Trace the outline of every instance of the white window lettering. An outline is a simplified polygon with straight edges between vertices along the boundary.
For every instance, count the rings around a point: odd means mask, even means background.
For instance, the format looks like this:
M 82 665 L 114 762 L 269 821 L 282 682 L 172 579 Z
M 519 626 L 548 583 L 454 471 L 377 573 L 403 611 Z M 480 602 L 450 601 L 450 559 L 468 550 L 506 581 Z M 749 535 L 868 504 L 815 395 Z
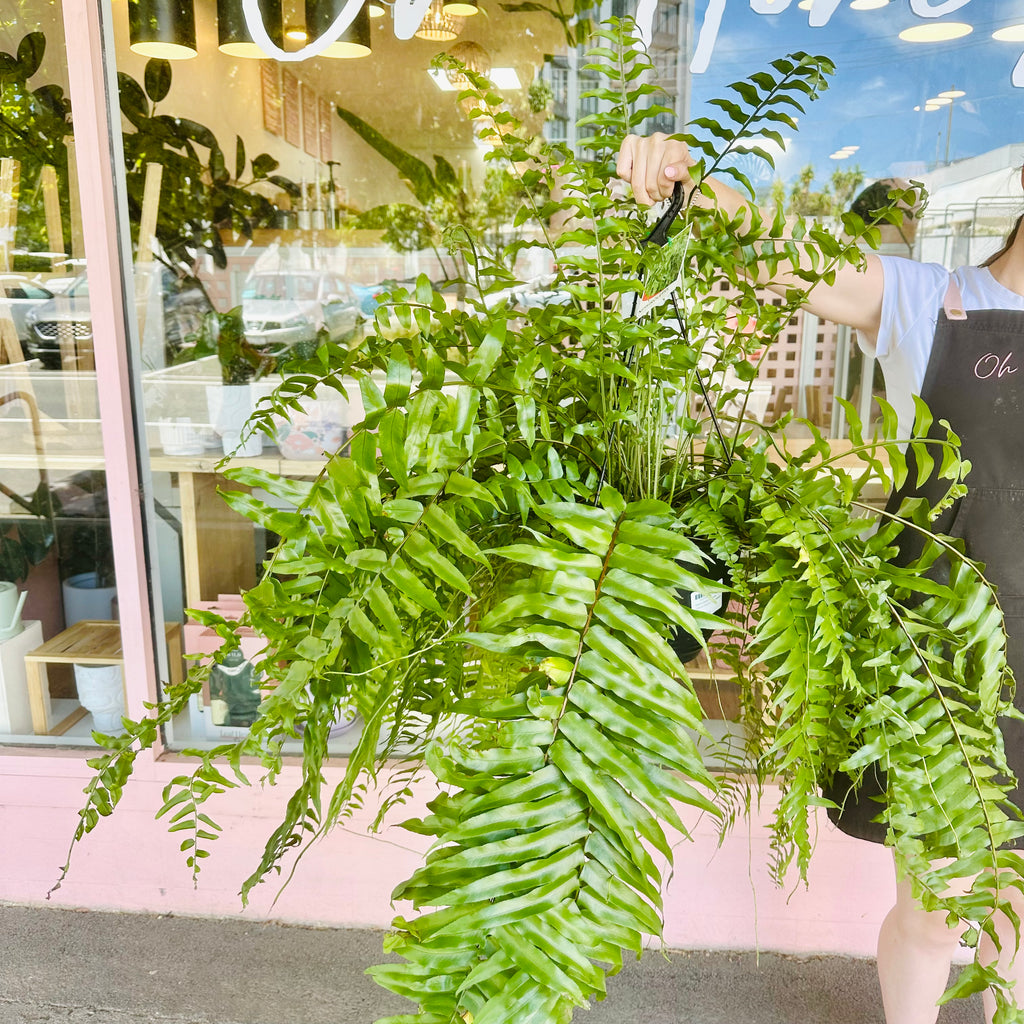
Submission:
M 657 8 L 657 0 L 639 0 L 635 15 L 635 22 L 639 33 L 644 45 L 649 47 L 652 41 L 654 16 Z
M 971 0 L 946 0 L 933 7 L 931 0 L 910 0 L 911 9 L 916 16 L 924 18 L 937 18 L 954 12 L 965 6 Z
M 411 39 L 420 25 L 430 6 L 430 0 L 395 0 L 392 12 L 395 36 L 400 39 Z
M 1012 83 L 1015 87 L 1024 88 L 1024 54 L 1022 54 L 1014 68 L 1012 75 Z
M 690 71 L 695 74 L 700 74 L 707 70 L 716 41 L 725 7 L 725 0 L 709 0 L 695 50 L 694 56 L 690 65 Z
M 789 7 L 792 0 L 750 0 L 750 7 L 755 13 L 767 15 L 772 15 L 781 13 Z
M 833 14 L 839 5 L 840 0 L 816 0 L 810 11 L 809 20 L 810 27 L 822 27 L 827 25 Z
M 348 0 L 332 24 L 317 40 L 302 48 L 292 52 L 286 51 L 276 45 L 269 36 L 263 23 L 257 0 L 242 0 L 242 11 L 247 27 L 252 39 L 266 55 L 283 62 L 296 62 L 317 56 L 338 39 L 344 30 L 351 24 L 362 5 L 363 0 Z

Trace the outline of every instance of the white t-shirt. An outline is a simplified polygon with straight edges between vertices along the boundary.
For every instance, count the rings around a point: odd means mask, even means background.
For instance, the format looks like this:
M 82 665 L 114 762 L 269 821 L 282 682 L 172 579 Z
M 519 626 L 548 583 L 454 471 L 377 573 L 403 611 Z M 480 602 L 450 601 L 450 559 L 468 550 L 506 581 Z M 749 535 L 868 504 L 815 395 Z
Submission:
M 897 412 L 901 438 L 909 437 L 914 419 L 913 395 L 920 394 L 931 352 L 938 317 L 948 288 L 950 272 L 940 264 L 918 262 L 901 257 L 879 256 L 883 269 L 884 285 L 880 327 L 875 346 L 860 336 L 861 349 L 879 359 L 886 385 L 886 398 Z M 987 268 L 966 265 L 951 273 L 961 292 L 964 310 L 993 309 L 1024 310 L 1024 296 L 1010 290 L 998 283 Z

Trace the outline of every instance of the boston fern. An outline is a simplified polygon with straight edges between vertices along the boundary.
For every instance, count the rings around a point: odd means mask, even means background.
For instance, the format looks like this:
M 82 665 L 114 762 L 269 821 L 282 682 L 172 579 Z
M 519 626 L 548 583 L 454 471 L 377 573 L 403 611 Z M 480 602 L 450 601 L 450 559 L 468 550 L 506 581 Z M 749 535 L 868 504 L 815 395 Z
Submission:
M 717 816 L 725 829 L 765 780 L 779 785 L 771 869 L 805 874 L 813 846 L 808 816 L 837 772 L 885 771 L 890 841 L 923 902 L 973 923 L 969 941 L 990 930 L 1004 886 L 1022 884 L 1017 856 L 992 851 L 1024 831 L 1006 797 L 1011 784 L 995 722 L 1010 711 L 1000 609 L 979 568 L 963 559 L 958 542 L 937 535 L 909 569 L 890 563 L 900 529 L 925 531 L 936 512 L 919 500 L 882 515 L 868 496 L 912 475 L 947 481 L 946 504 L 965 493 L 955 434 L 919 409 L 918 434 L 908 446 L 864 436 L 850 407 L 852 445 L 840 457 L 816 431 L 800 446 L 742 414 L 756 353 L 771 344 L 817 281 L 863 256 L 854 241 L 878 234 L 851 215 L 840 239 L 817 226 L 749 215 L 732 220 L 693 193 L 665 250 L 641 244 L 647 231 L 634 204 L 613 197 L 610 168 L 622 137 L 652 114 L 647 59 L 625 23 L 611 22 L 590 54 L 598 112 L 585 118 L 585 158 L 526 139 L 485 80 L 470 72 L 467 92 L 500 160 L 522 180 L 528 237 L 496 252 L 458 228 L 446 240 L 468 266 L 466 302 L 451 310 L 425 279 L 380 307 L 374 330 L 355 351 L 329 345 L 281 387 L 263 416 L 296 408 L 319 387 L 358 382 L 364 413 L 347 447 L 307 481 L 236 467 L 228 475 L 277 499 L 230 494 L 232 506 L 282 539 L 246 600 L 245 622 L 267 639 L 260 669 L 273 685 L 246 739 L 196 754 L 197 767 L 168 785 L 164 808 L 196 873 L 219 829 L 204 808 L 209 797 L 248 780 L 242 758 L 257 758 L 272 781 L 282 769 L 285 742 L 302 736 L 302 779 L 242 896 L 306 843 L 371 797 L 385 815 L 424 771 L 441 783 L 427 817 L 405 825 L 436 840 L 422 865 L 394 894 L 411 905 L 385 943 L 401 961 L 370 969 L 379 983 L 419 1004 L 408 1022 L 560 1022 L 604 991 L 606 976 L 662 930 L 662 864 L 673 861 L 666 825 L 682 833 L 698 813 Z M 797 53 L 730 87 L 721 120 L 693 124 L 697 176 L 728 171 L 730 153 L 756 151 L 826 86 L 830 61 Z M 710 739 L 693 685 L 670 642 L 674 631 L 699 636 L 708 631 L 711 655 L 741 683 L 746 746 L 705 757 Z M 118 801 L 138 752 L 202 687 L 198 669 L 143 721 L 103 743 L 76 840 Z M 364 723 L 341 785 L 324 790 L 330 724 L 354 704 Z M 516 260 L 528 247 L 547 247 L 557 271 L 543 303 L 520 303 Z M 671 277 L 683 275 L 677 299 L 640 318 L 632 314 L 642 278 Z M 1017 1019 L 992 969 L 975 963 L 961 973 L 957 995 L 996 983 L 1003 1021 Z M 782 268 L 805 283 L 774 306 L 752 284 Z M 720 616 L 689 607 L 691 592 L 729 595 Z M 237 625 L 199 612 L 232 648 Z M 968 897 L 948 896 L 949 880 L 978 877 Z M 923 571 L 940 558 L 950 566 L 945 576 Z M 902 194 L 877 216 L 896 218 Z M 882 402 L 888 439 L 896 419 Z

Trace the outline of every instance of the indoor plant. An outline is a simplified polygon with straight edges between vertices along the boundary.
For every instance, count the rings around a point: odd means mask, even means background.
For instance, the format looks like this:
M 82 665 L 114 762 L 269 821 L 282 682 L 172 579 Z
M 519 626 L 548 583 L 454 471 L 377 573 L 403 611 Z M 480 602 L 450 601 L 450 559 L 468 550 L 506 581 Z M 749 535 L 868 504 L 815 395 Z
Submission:
M 282 743 L 302 729 L 302 780 L 242 894 L 279 866 L 282 857 L 336 823 L 376 780 L 381 816 L 403 796 L 409 777 L 428 769 L 446 788 L 410 828 L 438 839 L 422 868 L 395 893 L 429 912 L 398 919 L 387 946 L 405 961 L 372 969 L 380 983 L 420 1004 L 414 1021 L 561 1021 L 604 989 L 605 975 L 660 928 L 661 877 L 649 851 L 672 857 L 661 822 L 681 829 L 680 804 L 732 820 L 740 787 L 776 778 L 782 791 L 774 828 L 772 870 L 806 869 L 813 847 L 807 812 L 835 772 L 888 768 L 891 840 L 921 899 L 990 930 L 1001 886 L 1020 883 L 1019 859 L 991 853 L 1001 840 L 1024 832 L 1005 795 L 1010 786 L 997 729 L 1007 674 L 999 608 L 979 571 L 939 536 L 909 570 L 888 562 L 899 529 L 926 529 L 930 509 L 910 503 L 873 531 L 864 494 L 869 482 L 907 476 L 907 459 L 894 441 L 864 439 L 850 408 L 856 472 L 843 469 L 820 434 L 796 450 L 778 429 L 717 416 L 754 375 L 746 356 L 774 339 L 811 287 L 843 262 L 863 259 L 855 244 L 798 222 L 734 219 L 688 202 L 679 232 L 665 250 L 644 249 L 638 211 L 609 194 L 610 164 L 622 135 L 647 117 L 644 60 L 626 27 L 613 22 L 593 52 L 600 112 L 586 117 L 591 160 L 533 146 L 478 75 L 464 95 L 500 143 L 494 150 L 521 179 L 534 235 L 493 253 L 459 227 L 447 234 L 468 268 L 466 307 L 450 310 L 425 279 L 378 310 L 377 328 L 356 351 L 325 344 L 305 372 L 292 374 L 258 418 L 293 409 L 319 385 L 358 380 L 365 414 L 348 447 L 307 483 L 240 468 L 230 475 L 292 503 L 290 512 L 239 492 L 231 505 L 282 537 L 260 583 L 245 595 L 247 623 L 268 640 L 261 668 L 277 683 L 245 741 L 196 754 L 200 764 L 167 787 L 165 805 L 195 873 L 216 835 L 205 801 L 236 783 L 218 767 L 254 755 L 273 778 L 282 766 Z M 695 121 L 696 175 L 725 172 L 730 150 L 755 151 L 826 85 L 830 61 L 797 53 L 732 86 L 719 121 Z M 720 784 L 693 743 L 703 716 L 686 672 L 665 639 L 672 626 L 698 636 L 702 627 L 720 627 L 712 646 L 741 683 L 749 747 Z M 97 759 L 76 839 L 117 803 L 137 753 L 203 684 L 199 671 Z M 949 479 L 948 502 L 964 493 L 955 437 L 948 429 L 929 439 L 922 408 L 922 436 L 910 441 L 915 473 Z M 559 275 L 551 303 L 516 308 L 516 257 L 527 246 L 548 246 Z M 329 722 L 351 701 L 365 721 L 341 786 L 323 792 Z M 633 296 L 682 272 L 679 320 L 634 317 Z M 733 602 L 722 618 L 687 609 L 679 591 L 721 591 L 708 566 L 709 555 L 725 565 Z M 761 303 L 749 278 L 783 265 L 807 281 L 779 306 Z M 952 561 L 948 586 L 931 583 L 917 572 L 944 553 Z M 999 979 L 977 962 L 960 974 L 959 993 Z M 969 897 L 945 896 L 948 878 L 979 876 Z M 205 621 L 237 646 L 233 624 L 205 614 Z M 857 217 L 846 218 L 850 238 L 878 235 Z M 557 171 L 564 199 L 552 200 L 545 187 Z M 550 226 L 555 215 L 569 225 L 556 239 Z M 899 194 L 881 216 L 898 218 Z
M 262 453 L 262 435 L 260 431 L 246 426 L 256 403 L 251 387 L 255 381 L 274 371 L 277 360 L 261 351 L 246 340 L 241 307 L 236 307 L 225 313 L 211 311 L 203 316 L 198 330 L 187 336 L 185 345 L 174 361 L 180 363 L 216 355 L 223 382 L 206 388 L 210 422 L 221 438 L 224 455 L 254 456 Z

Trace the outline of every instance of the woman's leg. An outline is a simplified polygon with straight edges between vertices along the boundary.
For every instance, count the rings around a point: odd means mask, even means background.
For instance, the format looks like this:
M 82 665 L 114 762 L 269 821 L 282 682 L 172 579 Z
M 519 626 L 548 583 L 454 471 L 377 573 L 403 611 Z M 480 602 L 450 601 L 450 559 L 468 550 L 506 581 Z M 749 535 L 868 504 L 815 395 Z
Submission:
M 896 903 L 883 922 L 879 935 L 877 963 L 885 1016 L 887 1024 L 934 1024 L 938 1014 L 938 1001 L 948 984 L 951 961 L 964 928 L 948 928 L 945 913 L 924 911 L 913 896 L 909 881 L 898 881 Z
M 1013 993 L 1019 1004 L 1024 1003 L 1024 949 L 1017 953 L 1016 946 L 1017 942 L 1013 926 L 1003 914 L 996 918 L 996 930 L 999 936 L 1001 951 L 997 951 L 995 945 L 987 935 L 983 935 L 981 941 L 981 959 L 984 964 L 998 963 L 1000 976 L 1008 982 L 1015 982 Z M 1017 889 L 1007 889 L 1002 893 L 1018 916 L 1024 917 L 1024 896 Z M 982 995 L 986 1021 L 991 1022 L 995 1009 L 995 1001 L 992 995 L 987 991 Z

